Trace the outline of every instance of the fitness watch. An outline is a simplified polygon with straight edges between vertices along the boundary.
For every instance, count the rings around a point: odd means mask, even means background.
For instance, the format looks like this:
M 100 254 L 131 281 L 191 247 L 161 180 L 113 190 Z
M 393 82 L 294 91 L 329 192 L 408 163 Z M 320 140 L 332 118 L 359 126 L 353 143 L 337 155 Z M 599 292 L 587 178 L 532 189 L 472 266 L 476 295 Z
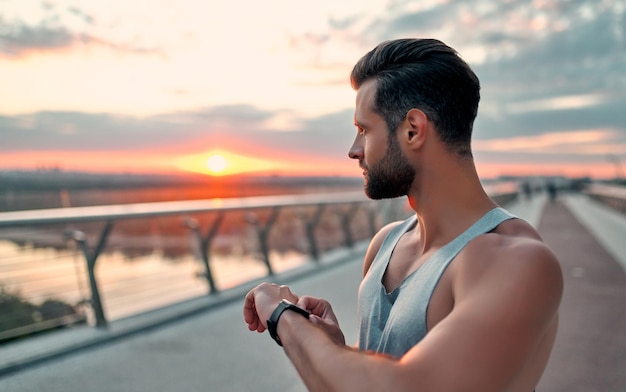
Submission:
M 267 321 L 267 326 L 271 337 L 276 341 L 279 346 L 283 346 L 277 334 L 277 330 L 278 322 L 284 311 L 289 310 L 293 311 L 299 314 L 308 319 L 310 313 L 285 299 L 283 299 L 279 304 L 270 317 Z

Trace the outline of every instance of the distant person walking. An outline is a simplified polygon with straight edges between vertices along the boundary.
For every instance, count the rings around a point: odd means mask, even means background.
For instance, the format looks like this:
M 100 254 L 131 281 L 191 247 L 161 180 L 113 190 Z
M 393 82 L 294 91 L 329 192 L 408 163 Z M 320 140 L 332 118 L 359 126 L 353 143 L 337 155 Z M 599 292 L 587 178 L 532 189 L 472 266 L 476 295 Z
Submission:
M 296 295 L 288 287 L 264 283 L 251 290 L 245 298 L 243 313 L 249 330 L 262 332 L 269 328 L 270 335 L 282 346 L 308 388 L 313 391 L 533 391 L 548 361 L 557 331 L 558 312 L 563 286 L 560 264 L 532 226 L 497 206 L 487 195 L 477 175 L 470 146 L 472 128 L 479 102 L 479 79 L 453 49 L 434 39 L 401 39 L 382 43 L 360 59 L 351 72 L 351 84 L 357 92 L 354 119 L 357 134 L 348 155 L 362 168 L 366 194 L 374 200 L 406 195 L 415 214 L 410 219 L 385 226 L 373 237 L 364 260 L 363 278 L 359 291 L 359 337 L 357 347 L 348 347 L 330 303 L 323 299 Z
M 557 188 L 554 182 L 553 181 L 549 181 L 546 185 L 546 187 L 550 202 L 554 202 L 556 200 L 557 196 Z
M 532 189 L 530 184 L 528 181 L 524 181 L 522 184 L 522 191 L 526 200 L 530 200 L 532 197 Z

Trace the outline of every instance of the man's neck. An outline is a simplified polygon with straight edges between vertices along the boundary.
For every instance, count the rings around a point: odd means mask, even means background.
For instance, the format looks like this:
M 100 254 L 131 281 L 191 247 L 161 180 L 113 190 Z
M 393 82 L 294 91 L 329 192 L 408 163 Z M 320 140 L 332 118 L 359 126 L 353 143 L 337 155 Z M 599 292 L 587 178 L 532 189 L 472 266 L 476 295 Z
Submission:
M 447 161 L 437 165 L 435 169 L 421 171 L 408 196 L 409 203 L 417 215 L 420 240 L 424 253 L 432 247 L 443 246 L 460 234 L 496 205 L 486 193 L 483 188 L 474 166 L 473 162 L 453 162 Z

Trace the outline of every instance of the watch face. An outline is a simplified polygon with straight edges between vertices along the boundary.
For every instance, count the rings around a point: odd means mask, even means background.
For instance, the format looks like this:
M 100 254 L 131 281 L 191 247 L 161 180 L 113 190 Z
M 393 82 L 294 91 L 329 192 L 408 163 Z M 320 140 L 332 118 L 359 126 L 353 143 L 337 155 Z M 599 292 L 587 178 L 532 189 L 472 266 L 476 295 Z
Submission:
M 267 321 L 268 332 L 269 332 L 271 337 L 282 347 L 282 343 L 279 338 L 276 331 L 279 320 L 283 313 L 287 310 L 291 310 L 302 315 L 304 317 L 308 319 L 311 314 L 305 310 L 286 300 L 282 300 Z

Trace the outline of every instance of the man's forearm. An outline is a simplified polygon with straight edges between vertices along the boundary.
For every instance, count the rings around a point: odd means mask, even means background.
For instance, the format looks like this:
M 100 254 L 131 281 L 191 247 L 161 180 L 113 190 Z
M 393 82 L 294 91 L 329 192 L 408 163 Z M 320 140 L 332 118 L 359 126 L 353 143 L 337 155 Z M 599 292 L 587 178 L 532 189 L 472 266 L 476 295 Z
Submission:
M 396 361 L 382 356 L 378 356 L 361 353 L 350 347 L 337 344 L 330 339 L 323 330 L 296 314 L 286 314 L 281 318 L 277 331 L 281 339 L 286 353 L 310 391 L 354 391 L 377 390 L 376 383 L 384 383 L 383 372 L 393 372 L 393 367 L 398 365 Z M 384 387 L 390 387 L 387 383 Z

